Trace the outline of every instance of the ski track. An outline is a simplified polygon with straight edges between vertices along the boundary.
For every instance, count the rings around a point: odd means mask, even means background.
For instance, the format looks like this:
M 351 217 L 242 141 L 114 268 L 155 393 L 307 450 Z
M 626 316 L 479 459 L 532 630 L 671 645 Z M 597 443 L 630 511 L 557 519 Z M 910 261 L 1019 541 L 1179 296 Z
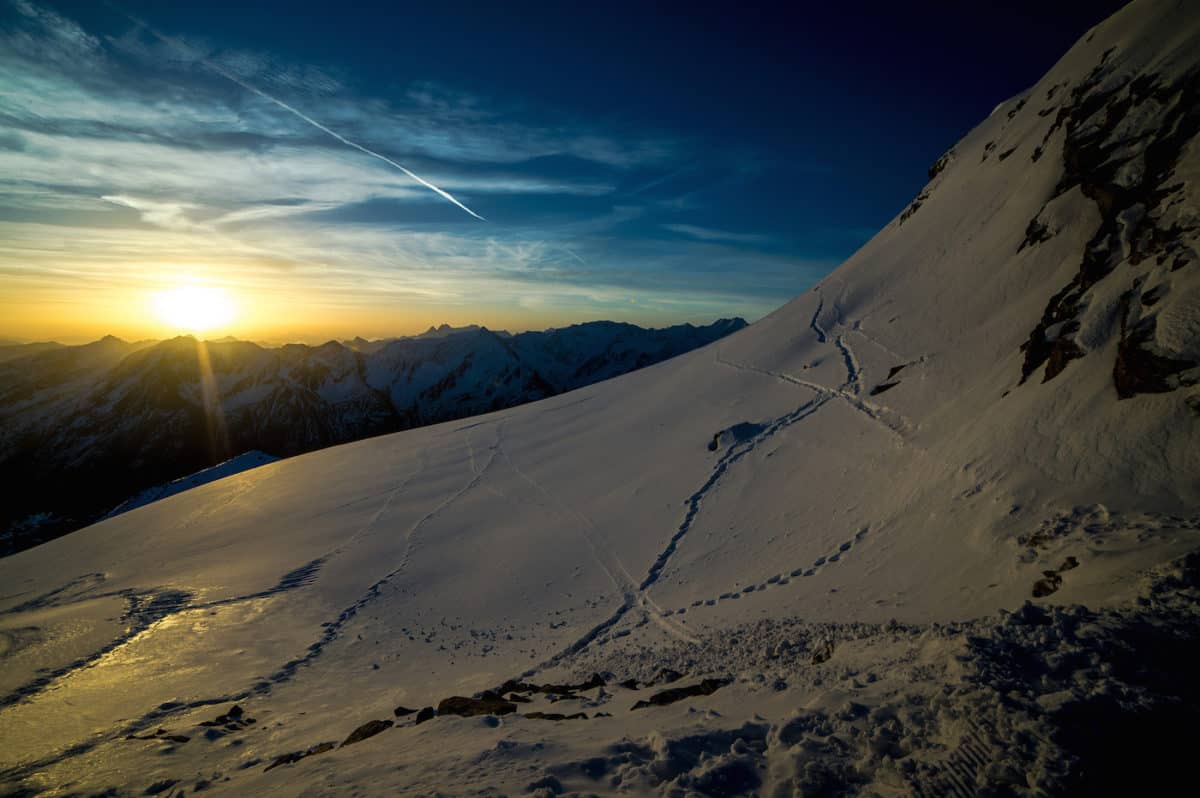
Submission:
M 827 336 L 826 332 L 820 323 L 819 318 L 824 306 L 824 299 L 822 295 L 818 294 L 819 298 L 819 303 L 811 318 L 809 326 L 812 329 L 820 343 L 827 343 Z
M 847 365 L 847 380 L 840 389 L 833 389 L 784 374 L 723 360 L 718 349 L 716 360 L 723 365 L 760 373 L 813 390 L 817 397 L 767 425 L 763 431 L 748 441 L 734 444 L 720 458 L 706 481 L 686 502 L 688 508 L 678 528 L 649 569 L 646 577 L 638 586 L 638 591 L 653 608 L 657 609 L 647 592 L 659 579 L 682 539 L 691 529 L 705 496 L 720 480 L 732 464 L 736 463 L 777 432 L 810 416 L 831 399 L 842 399 L 893 433 L 902 437 L 902 430 L 908 425 L 902 419 L 900 423 L 890 422 L 884 409 L 860 398 L 862 369 L 849 346 L 840 335 L 836 343 Z M 571 657 L 595 642 L 605 642 L 603 635 L 620 623 L 632 606 L 626 601 L 608 617 L 554 655 L 522 673 L 519 678 L 528 678 Z M 842 554 L 868 532 L 866 527 L 851 541 L 844 543 L 834 555 L 820 558 L 810 569 L 793 569 L 803 575 L 829 562 L 837 562 Z M 809 324 L 821 343 L 827 343 L 828 334 L 818 321 L 825 301 L 822 296 Z M 675 613 L 648 613 L 648 615 L 664 619 Z M 783 580 L 781 573 L 775 583 Z
M 895 411 L 862 398 L 863 378 L 864 371 L 845 335 L 839 334 L 833 340 L 842 357 L 847 373 L 845 382 L 836 389 L 787 374 L 746 364 L 726 360 L 722 357 L 720 348 L 716 348 L 715 361 L 720 365 L 757 373 L 812 390 L 820 394 L 845 401 L 853 407 L 901 438 L 911 429 L 911 425 L 905 417 Z M 818 292 L 821 297 L 809 325 L 820 343 L 828 343 L 830 332 L 820 325 L 819 318 L 824 306 L 824 297 Z M 836 326 L 844 327 L 840 305 L 836 300 L 834 305 L 837 316 Z M 852 330 L 861 332 L 858 324 Z
M 558 499 L 539 482 L 518 466 L 502 445 L 499 449 L 499 454 L 519 477 L 544 497 L 552 506 L 551 511 L 563 516 L 571 517 L 578 522 L 577 531 L 599 567 L 604 571 L 615 588 L 620 591 L 627 601 L 632 601 L 636 593 L 633 578 L 618 556 L 610 550 L 598 544 L 594 536 L 595 528 L 594 523 L 582 513 L 568 506 Z
M 633 578 L 616 553 L 596 540 L 594 523 L 587 516 L 563 503 L 541 484 L 516 464 L 506 450 L 500 445 L 499 452 L 515 473 L 546 498 L 559 514 L 577 521 L 574 526 L 589 549 L 593 558 L 622 596 L 622 605 L 617 611 L 621 616 L 635 606 L 641 606 L 648 617 L 672 637 L 687 642 L 694 643 L 698 640 L 680 625 L 666 619 L 667 614 L 641 589 L 636 586 Z
M 321 559 L 326 561 L 341 554 L 348 549 L 371 530 L 387 512 L 396 498 L 419 476 L 424 472 L 427 465 L 427 452 L 425 448 L 420 448 L 417 466 L 413 471 L 386 493 L 386 499 L 371 517 L 349 538 L 332 550 Z
M 323 623 L 324 631 L 318 640 L 309 646 L 305 654 L 287 662 L 270 675 L 255 684 L 251 692 L 256 695 L 264 695 L 270 692 L 273 685 L 288 681 L 302 665 L 306 665 L 319 656 L 329 644 L 338 638 L 342 630 L 359 612 L 381 596 L 384 588 L 408 568 L 420 529 L 479 484 L 483 476 L 496 459 L 497 443 L 491 447 L 492 455 L 482 469 L 478 468 L 473 457 L 468 457 L 473 477 L 461 488 L 411 525 L 405 534 L 405 548 L 399 564 L 371 585 L 358 600 L 341 612 L 335 620 Z M 469 438 L 466 444 L 470 450 Z
M 715 360 L 720 364 L 763 374 L 813 390 L 817 397 L 767 425 L 764 430 L 750 440 L 732 445 L 720 458 L 704 484 L 686 500 L 687 510 L 681 523 L 638 586 L 638 591 L 653 608 L 658 608 L 649 598 L 648 591 L 659 579 L 682 539 L 690 531 L 705 496 L 720 480 L 732 464 L 736 463 L 777 432 L 811 415 L 831 399 L 841 399 L 900 437 L 907 424 L 903 420 L 898 424 L 889 421 L 883 408 L 863 400 L 857 395 L 860 390 L 862 370 L 848 344 L 839 336 L 836 343 L 843 356 L 847 369 L 847 381 L 837 390 L 782 374 L 723 360 L 718 349 Z M 540 671 L 553 666 L 578 653 L 594 642 L 606 642 L 604 635 L 621 621 L 632 607 L 627 601 L 608 617 L 554 655 L 521 674 L 520 678 L 529 678 Z M 828 333 L 820 324 L 819 317 L 825 302 L 822 296 L 809 324 L 821 343 L 828 342 Z M 668 613 L 649 612 L 649 617 L 667 620 Z M 840 560 L 840 552 L 832 555 L 832 561 Z M 822 557 L 820 565 L 831 560 Z
M 832 397 L 825 395 L 818 396 L 772 422 L 753 438 L 733 445 L 719 458 L 708 478 L 686 501 L 687 510 L 681 522 L 649 569 L 647 575 L 637 587 L 643 595 L 657 582 L 680 543 L 692 527 L 705 497 L 719 482 L 730 466 L 738 462 L 779 431 L 811 416 Z M 554 666 L 579 653 L 594 642 L 601 643 L 608 641 L 603 636 L 622 620 L 631 608 L 630 604 L 623 604 L 608 617 L 561 650 L 545 660 L 522 673 L 519 678 L 528 678 L 541 671 Z
M 901 364 L 909 364 L 915 361 L 915 359 L 901 354 L 892 349 L 881 341 L 867 333 L 863 328 L 860 319 L 852 328 L 850 332 L 858 335 L 865 341 L 877 347 L 895 359 Z
M 841 562 L 846 555 L 871 532 L 870 524 L 861 528 L 852 538 L 840 544 L 834 552 L 817 558 L 810 564 L 783 571 L 769 577 L 757 584 L 752 584 L 742 588 L 734 588 L 711 597 L 694 600 L 688 605 L 664 612 L 667 616 L 687 614 L 701 608 L 714 606 L 723 601 L 736 600 L 746 595 L 786 586 L 793 580 L 813 576 L 831 565 Z
M 725 360 L 718 354 L 715 359 L 718 364 L 728 367 L 760 374 L 799 386 L 813 391 L 824 397 L 844 401 L 882 426 L 892 433 L 902 438 L 911 427 L 908 421 L 901 415 L 892 410 L 868 401 L 849 391 L 845 386 L 835 389 L 813 382 L 797 378 L 789 374 L 773 371 L 742 363 Z
M 835 344 L 841 353 L 847 370 L 847 378 L 840 391 L 850 391 L 855 395 L 860 394 L 862 389 L 862 369 L 853 351 L 846 341 L 844 335 L 838 335 L 835 339 Z

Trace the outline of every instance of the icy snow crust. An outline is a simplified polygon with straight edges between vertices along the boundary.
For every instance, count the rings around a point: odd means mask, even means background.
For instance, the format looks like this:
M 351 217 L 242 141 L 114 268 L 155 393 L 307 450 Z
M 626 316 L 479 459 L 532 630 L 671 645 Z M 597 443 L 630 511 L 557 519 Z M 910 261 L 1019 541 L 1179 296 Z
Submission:
M 163 794 L 204 788 L 216 794 L 733 794 L 1028 795 L 1158 789 L 1188 761 L 1180 749 L 1200 713 L 1194 680 L 1200 535 L 1200 394 L 1189 371 L 1131 352 L 1114 293 L 1168 286 L 1137 313 L 1159 314 L 1155 356 L 1177 361 L 1194 348 L 1196 145 L 1182 146 L 1170 208 L 1171 260 L 1129 259 L 1084 288 L 1070 309 L 1079 327 L 1045 325 L 1047 351 L 1068 335 L 1080 353 L 1063 349 L 1022 382 L 1026 344 L 1054 296 L 1072 281 L 1106 211 L 1077 185 L 1055 195 L 1064 177 L 1063 143 L 1075 122 L 1050 130 L 1075 87 L 1149 75 L 1170 86 L 1195 75 L 1200 49 L 1195 5 L 1139 1 L 1091 32 L 1036 86 L 992 115 L 943 158 L 920 198 L 828 279 L 759 323 L 713 345 L 654 367 L 510 411 L 351 444 L 262 466 L 123 514 L 0 562 L 0 781 L 14 789 Z M 1120 400 L 1113 368 L 1124 356 L 1143 387 Z

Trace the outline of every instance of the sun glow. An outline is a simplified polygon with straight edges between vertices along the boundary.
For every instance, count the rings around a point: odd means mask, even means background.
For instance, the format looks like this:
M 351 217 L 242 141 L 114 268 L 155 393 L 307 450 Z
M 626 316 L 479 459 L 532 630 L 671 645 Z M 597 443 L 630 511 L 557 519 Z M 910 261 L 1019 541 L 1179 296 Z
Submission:
M 235 304 L 229 293 L 220 287 L 186 285 L 160 291 L 154 294 L 152 302 L 155 315 L 165 324 L 177 329 L 197 332 L 210 330 L 229 324 L 235 316 Z

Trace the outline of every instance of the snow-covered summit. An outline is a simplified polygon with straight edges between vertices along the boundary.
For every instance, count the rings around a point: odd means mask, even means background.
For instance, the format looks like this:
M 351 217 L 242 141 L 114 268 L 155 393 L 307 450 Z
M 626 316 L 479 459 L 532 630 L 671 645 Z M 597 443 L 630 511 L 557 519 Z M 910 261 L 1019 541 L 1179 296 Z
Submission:
M 0 562 L 8 628 L 39 626 L 3 670 L 12 697 L 2 711 L 5 777 L 16 785 L 210 786 L 243 793 L 503 793 L 1025 795 L 1160 788 L 1182 761 L 1177 733 L 1200 715 L 1188 678 L 1198 613 L 1200 502 L 1198 175 L 1195 90 L 1200 69 L 1200 14 L 1192 3 L 1140 0 L 1089 33 L 1034 87 L 984 120 L 937 163 L 922 193 L 869 243 L 819 285 L 760 322 L 702 350 L 532 405 L 299 456 L 189 491 Z

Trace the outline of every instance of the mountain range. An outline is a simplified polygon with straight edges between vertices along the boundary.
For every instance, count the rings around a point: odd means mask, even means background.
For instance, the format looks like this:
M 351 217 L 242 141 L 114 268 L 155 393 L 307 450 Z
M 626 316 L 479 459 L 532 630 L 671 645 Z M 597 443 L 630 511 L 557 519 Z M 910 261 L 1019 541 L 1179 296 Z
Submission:
M 575 389 L 667 359 L 716 340 L 746 326 L 743 319 L 724 319 L 706 326 L 680 325 L 655 330 L 606 321 L 513 335 L 480 327 L 432 327 L 421 335 L 373 341 L 360 338 L 314 346 L 290 344 L 274 348 L 230 338 L 201 342 L 187 335 L 164 341 L 126 342 L 111 336 L 79 347 L 34 343 L 0 355 L 0 478 L 10 491 L 0 515 L 0 553 L 9 553 L 77 528 L 104 515 L 131 495 L 255 450 L 278 458 L 367 437 L 501 409 Z

